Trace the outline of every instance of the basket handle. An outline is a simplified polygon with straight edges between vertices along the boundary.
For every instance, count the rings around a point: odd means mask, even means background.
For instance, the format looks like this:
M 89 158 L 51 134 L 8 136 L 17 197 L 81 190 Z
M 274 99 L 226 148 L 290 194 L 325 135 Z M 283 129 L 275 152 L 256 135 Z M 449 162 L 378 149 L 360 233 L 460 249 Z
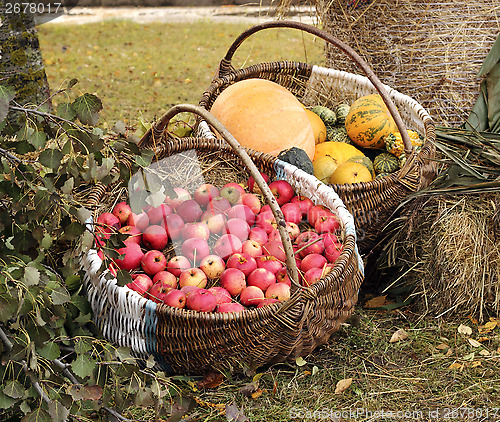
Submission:
M 299 282 L 297 266 L 291 241 L 288 231 L 286 229 L 286 224 L 284 216 L 277 202 L 268 185 L 264 180 L 256 166 L 246 151 L 226 128 L 210 112 L 199 106 L 188 104 L 179 104 L 170 108 L 151 128 L 138 143 L 140 148 L 147 141 L 155 145 L 156 141 L 162 138 L 164 129 L 168 126 L 169 121 L 177 114 L 181 112 L 190 112 L 198 115 L 214 127 L 227 143 L 231 146 L 247 168 L 262 192 L 274 215 L 284 248 L 286 256 L 286 264 L 289 271 L 291 282 L 297 287 L 303 288 Z
M 337 38 L 328 33 L 313 26 L 300 22 L 283 20 L 277 21 L 270 21 L 255 25 L 244 31 L 233 41 L 226 54 L 219 64 L 217 72 L 217 77 L 222 77 L 228 74 L 234 69 L 231 63 L 232 58 L 236 50 L 243 42 L 246 39 L 256 32 L 266 29 L 273 28 L 288 28 L 297 29 L 317 36 L 334 45 L 344 52 L 350 59 L 358 65 L 372 83 L 381 96 L 391 114 L 402 137 L 406 154 L 411 154 L 413 147 L 408 134 L 406 128 L 397 108 L 388 94 L 383 84 L 375 74 L 366 61 L 359 56 L 352 48 Z

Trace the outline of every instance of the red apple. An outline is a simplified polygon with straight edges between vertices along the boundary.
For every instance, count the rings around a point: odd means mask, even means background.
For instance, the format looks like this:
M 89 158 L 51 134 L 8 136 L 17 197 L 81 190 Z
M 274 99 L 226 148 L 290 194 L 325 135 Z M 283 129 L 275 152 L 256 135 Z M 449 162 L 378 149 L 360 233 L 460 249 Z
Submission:
M 339 242 L 339 241 L 336 235 L 332 233 L 323 233 L 321 236 L 323 239 L 325 247 L 325 249 L 332 244 L 338 244 Z
M 324 242 L 322 238 L 315 232 L 307 231 L 302 233 L 297 237 L 295 241 L 300 251 L 298 254 L 302 259 L 306 256 L 312 253 L 322 254 L 324 250 Z
M 216 298 L 210 291 L 203 288 L 200 288 L 187 296 L 186 305 L 187 309 L 203 312 L 210 312 L 214 311 L 217 306 Z
M 277 299 L 271 298 L 264 298 L 266 299 L 261 300 L 257 306 L 257 308 L 261 308 L 265 306 L 271 305 L 271 304 L 279 302 Z
M 220 285 L 228 291 L 233 297 L 239 295 L 246 286 L 246 279 L 245 275 L 241 270 L 234 268 L 228 268 L 223 271 L 220 277 Z
M 269 212 L 267 211 L 272 211 L 270 206 L 269 204 L 265 204 L 260 208 L 262 209 L 258 212 L 260 213 Z
M 219 196 L 217 197 L 212 199 L 207 206 L 207 210 L 212 210 L 210 211 L 225 213 L 231 208 L 231 204 L 226 198 Z
M 218 306 L 216 311 L 220 313 L 237 312 L 247 310 L 244 306 L 237 302 L 233 302 L 229 303 L 223 303 L 219 305 Z
M 136 214 L 132 212 L 129 216 L 128 220 L 127 221 L 127 225 L 133 226 L 137 227 L 142 233 L 149 225 L 149 219 L 146 213 L 142 212 L 138 214 Z
M 168 261 L 166 269 L 174 275 L 174 276 L 179 277 L 182 271 L 186 270 L 191 268 L 191 264 L 188 258 L 185 257 L 181 255 L 178 255 L 173 257 Z
M 268 242 L 268 235 L 266 231 L 263 228 L 259 227 L 252 227 L 249 234 L 249 239 L 255 241 L 261 245 L 261 246 Z
M 323 266 L 327 263 L 327 259 L 321 254 L 313 253 L 304 257 L 304 258 L 301 262 L 300 270 L 304 273 L 306 273 L 309 269 L 314 268 L 323 268 Z
M 340 226 L 340 222 L 337 216 L 333 214 L 327 215 L 320 215 L 317 219 L 314 226 L 315 230 L 319 233 L 332 233 L 336 231 Z
M 227 199 L 231 205 L 233 205 L 237 203 L 240 199 L 241 195 L 241 191 L 238 189 L 232 186 L 224 186 L 220 191 L 220 196 Z
M 105 233 L 112 233 L 116 231 L 121 227 L 120 220 L 113 214 L 108 212 L 104 212 L 99 215 L 96 220 L 96 224 L 98 227 L 98 231 Z
M 286 267 L 282 267 L 276 274 L 276 279 L 277 283 L 283 283 L 289 285 L 287 286 L 291 286 L 291 281 L 288 274 L 287 269 Z
M 214 248 L 214 252 L 222 258 L 225 259 L 229 256 L 235 253 L 242 251 L 242 243 L 239 238 L 232 234 L 223 234 L 216 242 Z
M 298 225 L 292 222 L 287 222 L 286 224 L 286 228 L 289 234 L 292 241 L 293 241 L 297 238 L 300 233 L 300 229 Z
M 294 190 L 290 183 L 285 180 L 275 180 L 269 184 L 269 188 L 275 197 L 279 205 L 282 206 L 291 200 L 295 194 Z
M 167 216 L 173 212 L 173 210 L 166 204 L 161 204 L 157 207 L 152 207 L 147 211 L 147 215 L 149 219 L 149 223 L 152 225 L 159 225 L 165 220 Z
M 242 245 L 242 253 L 246 254 L 255 258 L 262 255 L 262 248 L 260 244 L 253 240 L 247 239 Z
M 197 268 L 191 268 L 180 273 L 179 279 L 179 285 L 181 288 L 189 285 L 196 286 L 202 289 L 206 288 L 207 282 L 207 277 L 201 269 Z
M 200 238 L 191 238 L 184 241 L 181 248 L 181 254 L 190 260 L 195 266 L 200 263 L 203 258 L 210 254 L 210 248 L 206 240 Z
M 157 303 L 164 303 L 167 295 L 169 291 L 175 290 L 172 286 L 166 282 L 161 281 L 156 283 L 153 280 L 153 286 L 149 290 L 149 292 L 144 296 Z
M 276 299 L 279 301 L 285 301 L 289 299 L 290 297 L 290 286 L 284 283 L 275 283 L 271 285 L 268 288 L 265 293 L 265 297 L 268 298 Z
M 197 237 L 208 241 L 210 235 L 210 231 L 206 223 L 202 222 L 195 222 L 191 223 L 186 223 L 181 232 L 182 239 L 188 239 Z
M 299 205 L 301 210 L 302 215 L 305 219 L 306 218 L 309 210 L 314 204 L 311 199 L 308 198 L 304 196 L 294 196 L 290 201 L 291 203 L 295 203 Z
M 144 271 L 147 275 L 153 276 L 160 271 L 165 270 L 167 264 L 167 260 L 165 256 L 161 251 L 157 250 L 150 250 L 145 253 L 141 260 L 141 266 Z
M 235 253 L 228 258 L 226 264 L 226 268 L 236 268 L 240 270 L 244 273 L 246 277 L 253 271 L 257 268 L 257 264 L 255 259 L 251 256 L 247 254 L 241 253 Z
M 254 214 L 258 214 L 260 212 L 261 208 L 261 203 L 258 197 L 253 193 L 244 193 L 241 197 L 241 203 L 249 208 Z
M 118 203 L 113 207 L 112 214 L 116 217 L 117 217 L 121 225 L 122 226 L 126 225 L 126 223 L 132 211 L 130 207 L 126 202 L 123 201 Z
M 131 242 L 127 242 L 126 246 L 122 248 L 117 249 L 117 252 L 124 256 L 121 258 L 116 258 L 113 260 L 118 267 L 123 270 L 131 271 L 135 269 L 140 268 L 142 259 L 144 255 L 139 245 L 135 243 Z
M 225 227 L 227 220 L 226 216 L 218 211 L 208 210 L 202 214 L 201 221 L 206 224 L 211 234 L 220 235 Z
M 311 268 L 305 273 L 304 273 L 302 281 L 302 285 L 308 287 L 320 280 L 323 275 L 323 269 L 321 268 Z
M 237 218 L 244 220 L 248 223 L 249 226 L 252 226 L 255 222 L 256 217 L 254 212 L 246 205 L 242 204 L 236 204 L 229 209 L 226 214 L 228 219 L 232 219 Z
M 213 280 L 219 278 L 222 273 L 225 269 L 225 263 L 223 259 L 219 256 L 214 254 L 210 254 L 203 258 L 200 263 L 199 267 L 206 275 L 209 279 Z
M 261 255 L 263 256 L 255 257 L 258 269 L 259 268 L 263 268 L 275 274 L 280 270 L 283 268 L 283 263 L 275 257 L 270 255 Z
M 209 202 L 212 199 L 219 196 L 219 190 L 213 184 L 205 183 L 198 187 L 195 191 L 193 195 L 195 201 L 201 206 L 205 207 Z
M 129 242 L 136 243 L 141 246 L 142 240 L 142 234 L 140 230 L 137 227 L 133 226 L 124 226 L 119 229 L 119 233 L 125 234 L 129 237 L 123 242 Z
M 272 230 L 276 228 L 276 222 L 273 214 L 272 211 L 267 211 L 263 212 L 261 211 L 256 217 L 256 223 L 255 221 L 256 226 L 261 228 L 264 229 L 267 234 L 269 234 Z
M 179 290 L 183 292 L 186 296 L 186 297 L 191 294 L 191 293 L 200 289 L 200 287 L 192 285 L 187 285 L 185 286 L 180 288 Z
M 255 193 L 262 193 L 260 188 L 255 181 L 253 177 L 254 176 L 250 176 L 247 182 L 247 186 L 249 191 Z M 261 175 L 266 183 L 269 183 L 270 179 L 268 175 L 266 173 L 260 172 Z
M 276 276 L 272 272 L 267 270 L 264 268 L 258 268 L 253 271 L 247 276 L 247 286 L 256 286 L 260 288 L 265 293 L 269 286 L 276 283 Z
M 150 277 L 145 274 L 136 274 L 132 276 L 132 281 L 125 286 L 135 291 L 143 296 L 145 296 L 150 289 L 152 287 L 153 283 Z
M 162 283 L 170 286 L 175 289 L 178 285 L 177 278 L 174 274 L 168 271 L 164 270 L 160 271 L 155 274 L 152 280 L 154 285 L 158 283 Z
M 187 298 L 185 293 L 183 291 L 175 289 L 173 289 L 168 292 L 167 292 L 163 301 L 166 305 L 178 308 L 183 308 L 186 306 L 186 302 Z
M 229 182 L 224 185 L 223 188 L 228 187 L 234 188 L 240 192 L 240 195 L 242 195 L 246 192 L 244 187 L 241 184 L 233 182 Z
M 222 287 L 218 286 L 214 286 L 208 289 L 208 291 L 212 293 L 215 297 L 216 299 L 217 305 L 219 305 L 223 303 L 230 303 L 232 302 L 232 298 L 230 294 L 227 290 Z
M 271 255 L 275 257 L 279 260 L 283 262 L 286 262 L 286 256 L 283 245 L 281 241 L 269 241 L 262 247 L 263 249 L 263 254 L 266 255 Z
M 302 212 L 300 208 L 300 205 L 292 203 L 286 203 L 281 206 L 281 208 L 286 222 L 289 222 L 297 224 L 299 224 L 302 220 Z
M 255 286 L 248 286 L 243 289 L 240 295 L 240 303 L 245 306 L 257 306 L 265 297 L 264 293 L 259 287 Z
M 168 236 L 166 230 L 162 226 L 158 225 L 149 225 L 143 232 L 142 237 L 142 241 L 145 247 L 149 249 L 159 250 L 163 250 L 166 246 L 168 242 Z
M 324 253 L 324 255 L 328 261 L 328 262 L 333 263 L 336 261 L 341 254 L 343 250 L 343 245 L 338 243 L 336 244 L 332 244 L 325 248 Z
M 183 202 L 192 198 L 191 194 L 186 189 L 182 188 L 174 188 L 174 192 L 176 193 L 176 197 L 172 197 L 168 196 L 165 198 L 164 203 L 168 205 L 175 211 L 179 205 Z
M 183 202 L 177 207 L 176 212 L 182 219 L 186 223 L 194 222 L 199 221 L 203 212 L 199 204 L 193 199 L 190 199 Z
M 309 223 L 312 227 L 315 227 L 315 224 L 318 218 L 322 215 L 328 215 L 332 212 L 326 207 L 321 205 L 313 205 L 309 210 L 307 215 L 307 219 Z
M 230 234 L 234 235 L 242 242 L 248 239 L 250 231 L 250 227 L 246 221 L 238 218 L 232 218 L 227 221 L 224 231 L 226 234 Z
M 166 231 L 168 236 L 173 240 L 178 240 L 181 236 L 182 230 L 185 224 L 181 217 L 176 214 L 169 214 L 162 223 L 162 227 L 164 227 Z

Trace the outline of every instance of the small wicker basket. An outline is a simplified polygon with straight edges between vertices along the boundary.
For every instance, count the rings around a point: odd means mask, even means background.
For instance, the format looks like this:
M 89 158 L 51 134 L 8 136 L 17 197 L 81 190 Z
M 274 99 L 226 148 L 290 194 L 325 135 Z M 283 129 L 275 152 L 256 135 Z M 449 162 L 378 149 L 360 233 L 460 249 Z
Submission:
M 344 101 L 353 101 L 361 96 L 378 93 L 382 96 L 402 134 L 408 159 L 403 167 L 397 172 L 367 183 L 336 185 L 332 186 L 349 210 L 354 215 L 358 232 L 358 246 L 362 252 L 367 252 L 374 246 L 382 229 L 390 219 L 397 206 L 409 195 L 426 187 L 435 178 L 434 148 L 435 130 L 433 120 L 418 102 L 381 82 L 362 58 L 346 44 L 318 28 L 299 22 L 282 20 L 268 22 L 251 27 L 236 38 L 221 61 L 213 81 L 204 93 L 200 101 L 200 106 L 209 110 L 220 93 L 231 84 L 250 78 L 258 78 L 271 80 L 283 86 L 295 94 L 304 105 L 309 106 L 320 104 L 331 106 Z M 271 28 L 293 28 L 313 34 L 327 41 L 331 48 L 336 47 L 346 54 L 367 76 L 362 76 L 342 71 L 299 62 L 285 61 L 263 63 L 240 69 L 234 69 L 231 63 L 233 55 L 241 44 L 254 33 Z M 405 129 L 406 127 L 416 131 L 425 138 L 424 146 L 418 153 L 414 151 Z M 200 121 L 197 127 L 198 135 L 204 137 L 215 137 L 214 133 L 206 122 Z
M 206 313 L 174 308 L 154 302 L 125 287 L 121 287 L 108 271 L 100 270 L 102 262 L 93 248 L 83 255 L 81 262 L 86 275 L 85 286 L 96 324 L 100 327 L 104 336 L 118 346 L 130 347 L 134 355 L 142 360 L 154 355 L 158 368 L 173 373 L 201 374 L 213 370 L 230 370 L 238 372 L 268 364 L 294 360 L 298 357 L 308 355 L 318 346 L 325 343 L 352 311 L 363 279 L 363 265 L 356 246 L 356 232 L 353 219 L 334 190 L 303 171 L 272 156 L 242 148 L 232 136 L 206 111 L 197 106 L 179 105 L 168 111 L 141 140 L 140 147 L 154 150 L 156 162 L 189 151 L 195 151 L 200 157 L 207 152 L 213 157 L 235 160 L 236 166 L 244 172 L 245 177 L 252 175 L 259 185 L 276 218 L 279 227 L 284 218 L 272 194 L 258 171 L 267 172 L 271 177 L 288 180 L 298 194 L 309 197 L 314 203 L 324 205 L 337 214 L 343 226 L 343 251 L 331 271 L 310 287 L 303 287 L 298 283 L 295 259 L 287 245 L 290 240 L 286 229 L 280 230 L 287 257 L 287 268 L 292 281 L 292 295 L 288 301 L 235 313 Z M 165 130 L 169 121 L 177 112 L 196 112 L 216 127 L 226 140 L 199 138 L 175 138 Z M 87 206 L 94 209 L 115 203 L 117 198 L 112 196 L 113 188 L 100 185 L 90 194 Z M 93 229 L 92 219 L 88 221 L 89 229 Z

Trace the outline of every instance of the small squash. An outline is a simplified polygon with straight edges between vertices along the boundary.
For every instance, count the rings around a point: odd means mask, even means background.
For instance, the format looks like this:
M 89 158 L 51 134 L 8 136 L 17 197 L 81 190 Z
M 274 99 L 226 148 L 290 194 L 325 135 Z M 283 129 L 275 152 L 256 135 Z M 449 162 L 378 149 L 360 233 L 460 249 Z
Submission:
M 368 182 L 374 179 L 373 178 L 372 175 L 365 165 L 354 161 L 350 161 L 343 164 L 336 169 L 333 173 L 330 179 L 330 184 L 348 184 L 364 182 Z
M 315 142 L 313 130 L 304 108 L 295 96 L 289 90 L 274 82 L 264 79 L 252 78 L 239 81 L 229 86 L 221 92 L 214 102 L 210 111 L 229 131 L 239 142 L 242 146 L 277 156 L 280 151 L 294 146 L 304 150 L 310 159 L 314 158 Z
M 373 178 L 375 174 L 373 163 L 369 158 L 363 155 L 359 156 L 355 156 L 346 161 L 348 162 L 353 162 L 358 163 L 366 167 L 370 173 Z
M 326 127 L 327 133 L 327 140 L 333 142 L 341 142 L 345 143 L 352 144 L 352 142 L 348 136 L 346 130 L 344 126 L 339 126 L 341 127 Z
M 399 169 L 400 165 L 399 159 L 394 155 L 388 152 L 383 152 L 376 156 L 373 162 L 374 171 L 378 174 L 385 173 L 392 173 Z
M 347 116 L 348 115 L 350 110 L 350 106 L 348 104 L 344 103 L 340 103 L 335 107 L 335 111 L 337 120 L 337 125 L 345 125 L 345 121 Z
M 323 155 L 313 161 L 314 175 L 315 177 L 324 183 L 330 183 L 330 179 L 333 172 L 337 169 L 339 165 L 336 159 L 329 155 Z
M 277 158 L 289 163 L 304 171 L 309 174 L 313 175 L 314 170 L 313 165 L 311 159 L 307 155 L 304 150 L 296 147 L 292 147 L 291 149 L 284 150 L 279 153 Z
M 305 109 L 306 113 L 308 117 L 313 130 L 315 140 L 315 144 L 324 142 L 327 138 L 327 129 L 322 119 L 315 113 L 309 109 Z
M 376 149 L 380 149 L 385 147 L 385 137 L 389 134 L 397 130 L 396 125 L 387 107 L 383 101 L 381 96 L 377 94 L 371 94 L 357 99 L 352 105 L 345 121 L 345 125 L 349 138 L 357 145 L 361 147 Z
M 315 149 L 315 153 L 313 162 L 321 156 L 325 155 L 329 155 L 333 157 L 339 164 L 339 165 L 345 162 L 349 159 L 356 156 L 362 156 L 364 155 L 359 149 L 352 145 L 346 143 L 340 142 L 326 142 L 316 145 Z
M 313 107 L 312 106 L 311 111 L 312 111 L 319 116 L 326 126 L 333 126 L 337 123 L 337 119 L 335 111 L 332 110 L 327 107 L 321 105 L 317 105 Z
M 393 154 L 398 158 L 405 153 L 404 144 L 400 132 L 396 130 L 387 135 L 385 139 L 385 143 L 387 151 Z M 412 145 L 417 148 L 422 146 L 423 142 L 419 135 L 416 131 L 411 130 L 407 130 L 410 140 Z

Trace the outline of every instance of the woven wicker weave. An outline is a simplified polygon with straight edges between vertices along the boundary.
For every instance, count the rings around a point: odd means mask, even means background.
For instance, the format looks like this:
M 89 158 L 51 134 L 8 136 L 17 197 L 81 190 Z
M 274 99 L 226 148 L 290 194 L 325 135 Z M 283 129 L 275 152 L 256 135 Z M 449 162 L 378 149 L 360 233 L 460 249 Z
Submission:
M 172 138 L 164 130 L 170 117 L 161 120 L 142 140 L 141 147 L 154 150 L 156 161 L 187 151 L 206 152 L 217 152 L 217 157 L 236 159 L 243 170 L 246 164 L 238 157 L 244 150 L 256 165 L 255 170 L 263 171 L 274 177 L 289 181 L 298 194 L 309 197 L 314 203 L 325 205 L 339 216 L 344 229 L 344 248 L 333 269 L 318 282 L 307 288 L 293 284 L 291 298 L 285 302 L 279 302 L 269 306 L 237 313 L 203 313 L 156 304 L 125 287 L 120 287 L 109 272 L 100 273 L 101 260 L 94 249 L 82 256 L 82 266 L 86 272 L 85 285 L 96 323 L 101 329 L 105 337 L 119 346 L 130 347 L 134 355 L 144 360 L 153 354 L 158 368 L 171 372 L 204 373 L 213 369 L 238 371 L 277 362 L 291 361 L 300 356 L 305 356 L 319 345 L 324 344 L 350 314 L 357 300 L 357 293 L 363 279 L 363 264 L 357 251 L 354 219 L 333 190 L 301 170 L 272 156 L 241 148 L 237 151 L 222 140 L 199 138 Z M 112 203 L 117 199 L 110 196 L 110 188 L 98 185 L 89 197 L 88 208 Z M 256 172 L 250 170 L 246 177 Z M 176 112 L 184 109 L 176 107 Z
M 401 170 L 388 176 L 365 183 L 338 185 L 333 186 L 349 210 L 354 215 L 358 231 L 358 245 L 363 253 L 373 247 L 381 230 L 386 224 L 401 201 L 409 195 L 426 187 L 435 178 L 435 165 L 432 160 L 435 154 L 435 148 L 432 143 L 435 139 L 435 127 L 432 119 L 422 106 L 413 99 L 381 83 L 369 67 L 353 50 L 336 38 L 312 26 L 292 21 L 271 21 L 253 27 L 242 33 L 233 43 L 219 65 L 216 77 L 201 98 L 199 105 L 209 110 L 217 97 L 230 84 L 250 78 L 259 78 L 271 80 L 285 87 L 297 96 L 301 102 L 307 106 L 321 104 L 328 106 L 335 105 L 343 101 L 351 102 L 363 95 L 378 93 L 384 98 L 388 97 L 387 105 L 397 123 L 400 115 L 405 127 L 416 131 L 426 138 L 422 150 L 411 155 Z M 360 66 L 367 76 L 362 76 L 342 71 L 299 62 L 283 61 L 257 64 L 249 67 L 235 70 L 231 64 L 232 58 L 238 47 L 251 35 L 259 31 L 271 28 L 293 28 L 308 32 L 324 39 L 331 45 L 340 49 Z M 208 137 L 215 136 L 209 125 L 202 121 L 197 128 L 199 136 Z M 407 152 L 409 140 L 404 146 Z M 406 134 L 405 129 L 399 132 Z

